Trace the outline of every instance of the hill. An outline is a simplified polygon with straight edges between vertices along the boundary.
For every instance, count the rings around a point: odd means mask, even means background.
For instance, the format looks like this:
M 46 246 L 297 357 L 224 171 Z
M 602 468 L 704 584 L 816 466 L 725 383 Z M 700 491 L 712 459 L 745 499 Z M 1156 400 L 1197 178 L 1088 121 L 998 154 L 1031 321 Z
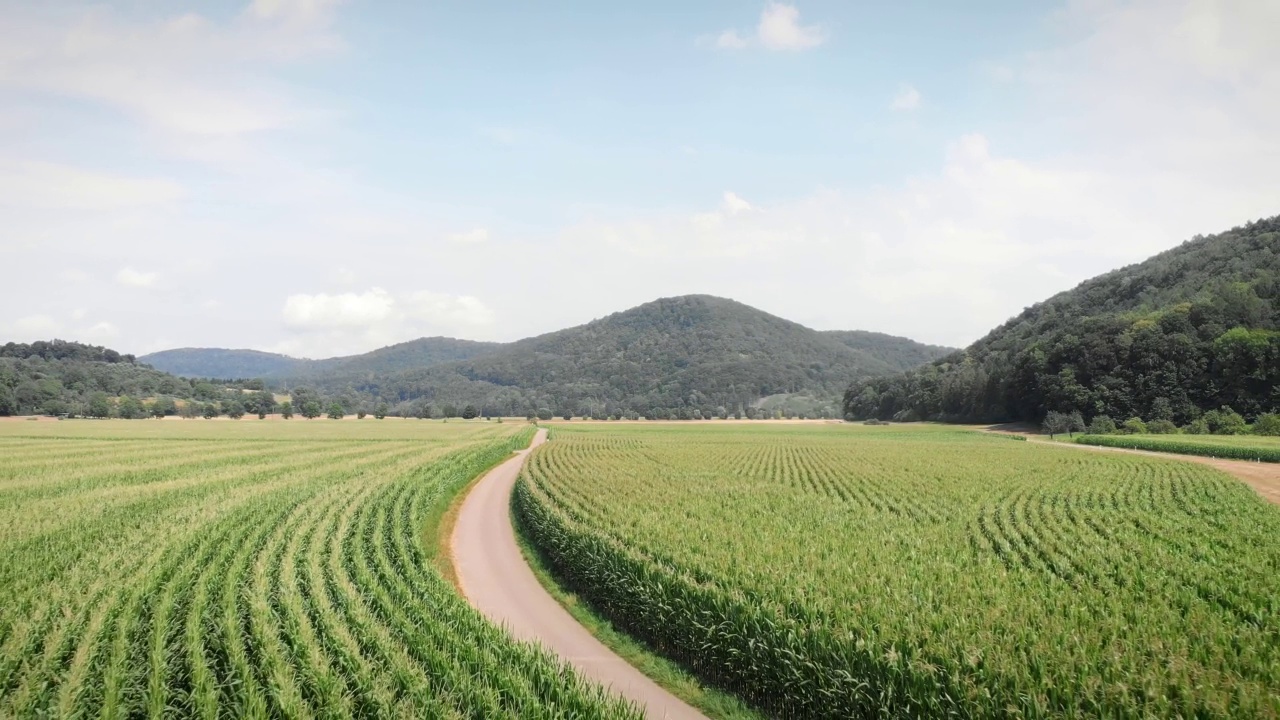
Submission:
M 1167 419 L 1182 425 L 1195 419 L 1204 411 L 1226 405 L 1249 418 L 1280 408 L 1280 220 L 1279 216 L 1246 224 L 1215 236 L 1197 237 L 1141 263 L 1109 272 L 1031 307 L 960 352 L 899 375 L 856 382 L 845 392 L 844 411 L 853 418 L 965 420 L 979 422 L 1041 419 L 1050 410 L 1123 418 Z
M 924 344 L 907 338 L 875 332 L 853 330 L 851 331 L 823 331 L 823 334 L 836 340 L 849 347 L 866 353 L 884 362 L 896 370 L 903 371 L 916 367 L 956 352 L 957 348 Z
M 189 381 L 141 364 L 135 357 L 103 347 L 59 340 L 30 343 L 10 343 L 0 346 L 0 415 L 39 414 L 85 414 L 93 398 L 168 396 L 180 398 L 191 397 L 195 388 Z
M 441 337 L 429 337 L 389 346 L 365 354 L 316 360 L 296 358 L 285 355 L 245 349 L 187 348 L 168 350 L 141 356 L 139 361 L 169 373 L 185 377 L 216 378 L 284 378 L 299 379 L 324 374 L 332 379 L 357 377 L 380 373 L 390 373 L 475 357 L 499 348 L 500 344 Z
M 247 349 L 201 348 L 182 348 L 162 351 L 140 356 L 139 361 L 165 372 L 184 377 L 213 378 L 262 378 L 287 374 L 310 361 L 279 354 Z
M 687 415 L 746 409 L 766 397 L 791 396 L 812 408 L 815 401 L 834 413 L 841 390 L 853 379 L 893 373 L 904 361 L 896 344 L 888 362 L 871 350 L 852 347 L 835 335 L 819 332 L 728 299 L 702 295 L 661 299 L 575 327 L 515 342 L 468 360 L 391 373 L 368 372 L 358 379 L 352 372 L 324 372 L 307 379 L 324 392 L 361 400 L 386 402 L 409 414 L 426 402 L 435 406 L 473 404 L 488 414 L 523 414 L 538 408 L 602 416 L 627 413 Z

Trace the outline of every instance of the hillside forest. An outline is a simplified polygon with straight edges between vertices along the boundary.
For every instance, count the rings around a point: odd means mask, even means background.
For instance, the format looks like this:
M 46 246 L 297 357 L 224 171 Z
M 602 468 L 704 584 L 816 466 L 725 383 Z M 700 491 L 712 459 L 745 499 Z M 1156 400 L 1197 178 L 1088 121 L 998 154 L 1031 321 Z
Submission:
M 1214 236 L 1199 236 L 1141 263 L 1109 272 L 1029 308 L 966 349 L 901 374 L 855 381 L 844 395 L 844 412 L 851 419 L 967 421 L 971 422 L 1040 421 L 1050 412 L 1093 418 L 1139 418 L 1182 426 L 1198 421 L 1206 412 L 1236 412 L 1250 421 L 1280 408 L 1280 216 L 1247 224 Z

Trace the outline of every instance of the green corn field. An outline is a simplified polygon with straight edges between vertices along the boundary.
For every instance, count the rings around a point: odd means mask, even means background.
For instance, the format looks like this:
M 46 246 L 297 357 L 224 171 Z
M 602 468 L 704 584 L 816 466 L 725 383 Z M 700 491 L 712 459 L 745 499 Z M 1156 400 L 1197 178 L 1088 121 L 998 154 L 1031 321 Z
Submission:
M 1083 452 L 945 428 L 718 424 L 698 426 L 563 426 L 531 457 L 513 498 L 518 524 L 566 585 L 628 632 L 713 683 L 778 717 L 1223 717 L 1280 717 L 1280 510 L 1226 474 L 1177 460 Z
M 1077 443 L 1107 447 L 1131 449 L 1263 462 L 1280 463 L 1280 442 L 1273 438 L 1246 436 L 1205 436 L 1183 435 L 1166 436 L 1114 435 L 1082 435 L 1076 438 Z
M 530 645 L 515 643 L 468 606 L 430 561 L 436 539 L 426 527 L 459 488 L 530 439 L 531 430 L 513 424 L 168 422 L 140 423 L 71 421 L 59 423 L 9 423 L 0 429 L 0 717 L 302 718 L 391 717 L 458 718 L 640 718 L 639 712 L 580 679 L 563 662 Z

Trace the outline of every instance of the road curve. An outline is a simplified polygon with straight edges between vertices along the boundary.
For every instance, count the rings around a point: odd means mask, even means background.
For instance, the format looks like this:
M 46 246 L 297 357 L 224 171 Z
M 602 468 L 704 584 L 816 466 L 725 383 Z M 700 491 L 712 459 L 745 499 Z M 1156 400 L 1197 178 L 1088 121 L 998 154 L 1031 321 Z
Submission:
M 548 594 L 525 562 L 515 536 L 510 513 L 510 494 L 528 453 L 546 440 L 546 429 L 539 429 L 530 447 L 493 469 L 474 486 L 461 506 L 451 540 L 452 557 L 461 590 L 471 604 L 517 639 L 535 641 L 565 659 L 583 674 L 644 707 L 647 718 L 680 720 L 706 717 L 652 681 L 598 641 Z

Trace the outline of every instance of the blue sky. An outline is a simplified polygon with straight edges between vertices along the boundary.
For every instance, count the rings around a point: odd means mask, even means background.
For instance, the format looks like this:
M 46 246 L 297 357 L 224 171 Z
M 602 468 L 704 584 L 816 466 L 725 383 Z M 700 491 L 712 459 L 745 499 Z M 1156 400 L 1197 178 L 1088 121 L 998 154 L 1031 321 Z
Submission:
M 1280 20 L 1280 6 L 1224 0 L 1088 0 L 968 3 L 738 2 L 664 3 L 408 3 L 266 0 L 186 5 L 142 0 L 109 4 L 0 3 L 0 251 L 18 271 L 0 290 L 0 340 L 70 337 L 140 353 L 175 346 L 254 347 L 316 357 L 357 352 L 427 334 L 509 340 L 586 321 L 661 296 L 697 292 L 725 295 L 817 328 L 862 328 L 960 346 L 1052 292 L 1203 234 L 1279 211 L 1280 52 L 1264 30 Z

